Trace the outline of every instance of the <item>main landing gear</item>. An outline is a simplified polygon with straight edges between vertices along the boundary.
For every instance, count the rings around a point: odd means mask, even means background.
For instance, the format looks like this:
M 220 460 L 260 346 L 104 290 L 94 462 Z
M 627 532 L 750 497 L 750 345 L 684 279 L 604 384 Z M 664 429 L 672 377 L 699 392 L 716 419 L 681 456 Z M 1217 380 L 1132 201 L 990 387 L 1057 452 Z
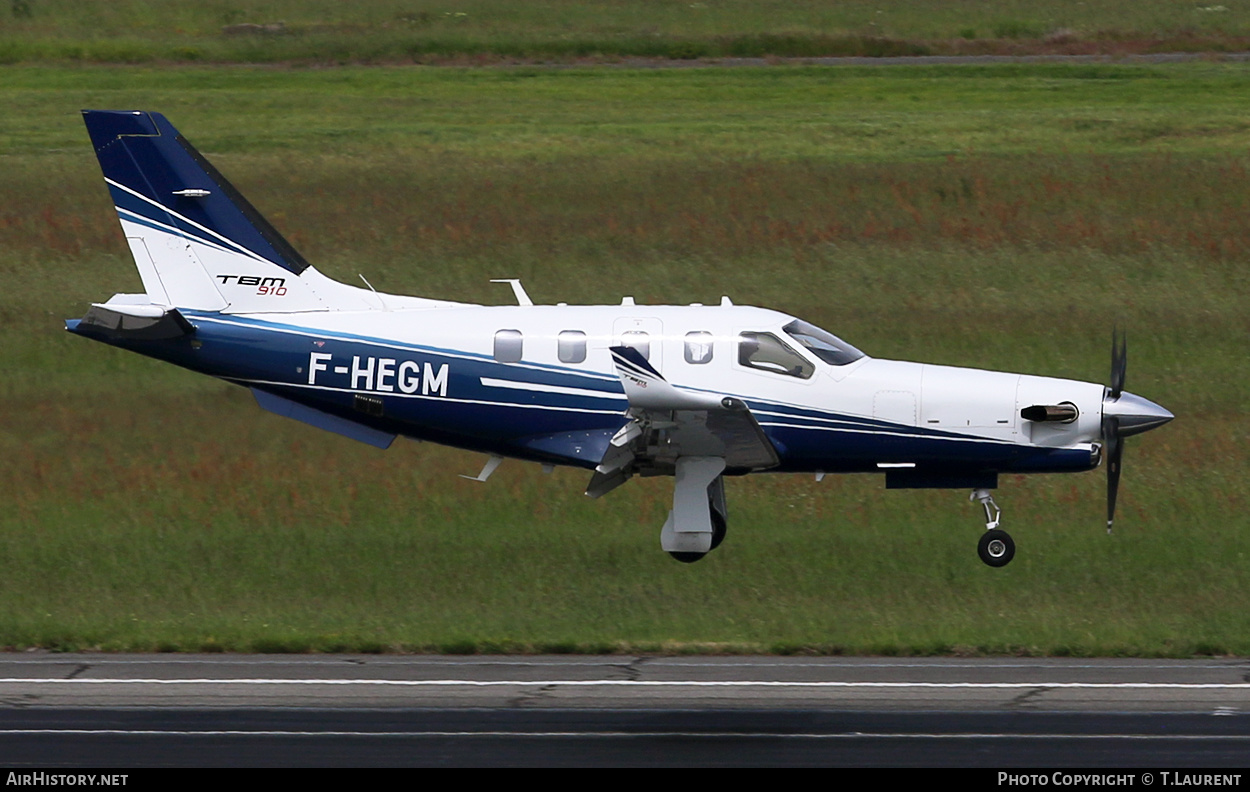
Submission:
M 715 550 L 723 541 L 727 533 L 727 517 L 725 509 L 723 494 L 723 478 L 718 477 L 709 489 L 716 488 L 720 494 L 720 504 L 716 503 L 716 495 L 710 492 L 709 497 L 710 517 L 712 525 L 712 535 L 709 550 Z M 707 553 L 697 552 L 669 551 L 670 556 L 683 563 L 693 563 L 703 558 Z
M 719 457 L 679 457 L 676 462 L 673 508 L 661 532 L 662 547 L 675 559 L 684 563 L 694 563 L 721 544 L 727 532 L 727 510 L 722 473 L 725 468 L 725 460 Z
M 974 489 L 969 499 L 979 501 L 984 508 L 986 519 L 986 531 L 978 542 L 978 555 L 983 562 L 992 567 L 1001 567 L 1006 565 L 1013 559 L 1015 552 L 1014 542 L 1008 533 L 998 528 L 1000 521 L 1001 511 L 993 499 L 988 489 Z

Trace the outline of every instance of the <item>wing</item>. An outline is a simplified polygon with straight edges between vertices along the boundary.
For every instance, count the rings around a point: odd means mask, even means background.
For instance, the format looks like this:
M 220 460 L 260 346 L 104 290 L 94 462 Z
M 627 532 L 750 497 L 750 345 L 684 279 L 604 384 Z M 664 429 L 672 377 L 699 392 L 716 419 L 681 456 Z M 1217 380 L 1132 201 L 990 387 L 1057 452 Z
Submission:
M 614 437 L 587 490 L 588 495 L 598 497 L 623 483 L 635 472 L 644 475 L 674 474 L 679 457 L 718 457 L 724 459 L 726 470 L 742 472 L 771 468 L 779 463 L 778 454 L 746 404 L 738 398 L 676 387 L 663 378 L 638 351 L 630 347 L 619 346 L 609 349 L 629 402 L 631 419 Z

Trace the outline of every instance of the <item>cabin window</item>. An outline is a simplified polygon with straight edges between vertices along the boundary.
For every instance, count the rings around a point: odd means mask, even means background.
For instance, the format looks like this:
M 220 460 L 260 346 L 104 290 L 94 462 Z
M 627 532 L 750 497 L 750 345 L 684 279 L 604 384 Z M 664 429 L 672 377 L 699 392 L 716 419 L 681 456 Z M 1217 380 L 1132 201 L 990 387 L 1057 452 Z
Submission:
M 558 358 L 561 363 L 580 363 L 586 360 L 586 333 L 579 331 L 562 331 L 558 337 Z
M 755 332 L 742 332 L 739 337 L 739 364 L 751 368 L 806 379 L 811 378 L 815 366 L 772 334 Z
M 621 334 L 620 341 L 620 345 L 633 348 L 641 354 L 644 359 L 650 361 L 650 350 L 649 335 L 642 331 L 628 331 Z
M 713 355 L 713 337 L 711 333 L 703 331 L 699 331 L 686 334 L 684 351 L 685 361 L 691 364 L 705 364 L 711 362 Z
M 523 335 L 519 330 L 511 329 L 505 329 L 497 332 L 494 338 L 494 360 L 501 362 L 518 362 L 522 359 Z

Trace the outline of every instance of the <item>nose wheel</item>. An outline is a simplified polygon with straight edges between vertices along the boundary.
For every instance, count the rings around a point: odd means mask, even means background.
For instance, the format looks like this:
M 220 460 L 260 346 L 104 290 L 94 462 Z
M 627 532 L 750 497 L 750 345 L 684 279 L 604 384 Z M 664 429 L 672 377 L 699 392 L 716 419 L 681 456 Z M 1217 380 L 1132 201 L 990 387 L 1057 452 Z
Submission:
M 978 500 L 984 508 L 986 519 L 986 531 L 978 541 L 978 555 L 983 562 L 992 567 L 1003 567 L 1013 559 L 1015 552 L 1014 542 L 1008 533 L 998 528 L 1001 516 L 1001 511 L 993 499 L 988 489 L 978 489 L 973 491 L 970 500 Z
M 978 543 L 978 555 L 983 562 L 992 567 L 1002 567 L 1009 563 L 1014 556 L 1015 550 L 1014 542 L 1007 532 L 997 529 L 992 529 L 983 534 Z

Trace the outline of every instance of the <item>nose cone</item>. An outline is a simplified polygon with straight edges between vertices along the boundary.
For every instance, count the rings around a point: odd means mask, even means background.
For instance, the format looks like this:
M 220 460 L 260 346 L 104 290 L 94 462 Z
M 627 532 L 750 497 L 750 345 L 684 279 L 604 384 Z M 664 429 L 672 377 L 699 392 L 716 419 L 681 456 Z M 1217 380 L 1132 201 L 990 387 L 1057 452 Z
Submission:
M 1170 411 L 1148 400 L 1125 391 L 1116 399 L 1112 399 L 1109 390 L 1103 401 L 1103 418 L 1113 417 L 1118 419 L 1119 433 L 1123 436 L 1138 434 L 1160 426 L 1172 420 L 1174 416 Z

